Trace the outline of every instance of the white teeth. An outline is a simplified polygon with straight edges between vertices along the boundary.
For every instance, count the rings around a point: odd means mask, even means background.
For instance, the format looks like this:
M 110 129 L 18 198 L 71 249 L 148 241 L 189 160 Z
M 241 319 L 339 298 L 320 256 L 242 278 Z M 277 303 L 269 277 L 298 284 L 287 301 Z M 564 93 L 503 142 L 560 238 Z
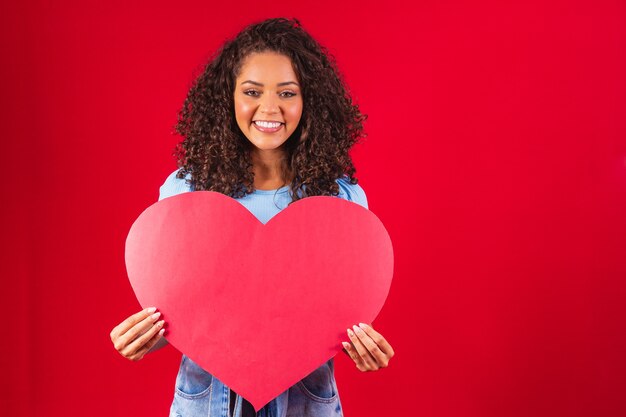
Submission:
M 258 121 L 253 122 L 261 127 L 268 128 L 276 128 L 280 126 L 281 124 L 280 122 L 276 122 Z

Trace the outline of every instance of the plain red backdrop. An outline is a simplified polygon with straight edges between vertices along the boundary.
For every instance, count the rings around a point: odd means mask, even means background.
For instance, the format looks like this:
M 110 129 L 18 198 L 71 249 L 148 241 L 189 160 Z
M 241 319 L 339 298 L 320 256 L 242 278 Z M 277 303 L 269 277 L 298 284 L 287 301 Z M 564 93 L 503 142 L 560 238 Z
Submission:
M 336 360 L 339 389 L 347 416 L 626 416 L 626 4 L 622 1 L 513 2 L 427 1 L 408 6 L 397 2 L 322 1 L 308 8 L 291 2 L 35 2 L 3 2 L 0 8 L 3 152 L 2 247 L 2 414 L 16 416 L 61 416 L 168 415 L 180 354 L 170 347 L 134 364 L 120 357 L 110 343 L 109 330 L 138 307 L 125 274 L 123 254 L 126 233 L 140 212 L 157 199 L 159 186 L 176 165 L 170 153 L 178 139 L 171 130 L 189 85 L 216 48 L 245 25 L 267 17 L 294 16 L 335 55 L 356 100 L 369 116 L 366 141 L 353 151 L 359 178 L 373 210 L 384 222 L 394 242 L 396 268 L 389 300 L 375 324 L 398 352 L 388 369 L 363 375 L 343 355 Z

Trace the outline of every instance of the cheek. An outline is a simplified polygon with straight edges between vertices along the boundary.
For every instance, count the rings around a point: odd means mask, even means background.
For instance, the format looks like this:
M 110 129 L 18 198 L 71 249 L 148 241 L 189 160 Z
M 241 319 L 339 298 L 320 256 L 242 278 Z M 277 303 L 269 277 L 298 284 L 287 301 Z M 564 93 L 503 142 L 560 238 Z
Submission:
M 238 122 L 245 122 L 247 123 L 252 116 L 253 112 L 252 106 L 247 103 L 240 101 L 235 101 L 235 115 Z
M 289 115 L 290 119 L 294 120 L 298 120 L 301 118 L 303 109 L 301 103 L 300 105 L 296 105 L 290 108 L 289 111 Z

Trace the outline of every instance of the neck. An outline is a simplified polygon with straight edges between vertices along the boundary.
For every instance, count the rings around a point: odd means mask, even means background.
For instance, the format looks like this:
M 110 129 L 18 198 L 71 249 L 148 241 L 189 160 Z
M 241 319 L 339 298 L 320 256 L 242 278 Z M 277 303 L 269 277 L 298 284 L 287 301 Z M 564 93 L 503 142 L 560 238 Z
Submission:
M 287 184 L 289 180 L 287 173 L 284 172 L 284 163 L 287 157 L 286 152 L 280 149 L 270 150 L 260 150 L 256 149 L 251 154 L 253 166 L 254 180 L 254 185 L 255 189 L 264 190 L 268 190 L 277 189 Z

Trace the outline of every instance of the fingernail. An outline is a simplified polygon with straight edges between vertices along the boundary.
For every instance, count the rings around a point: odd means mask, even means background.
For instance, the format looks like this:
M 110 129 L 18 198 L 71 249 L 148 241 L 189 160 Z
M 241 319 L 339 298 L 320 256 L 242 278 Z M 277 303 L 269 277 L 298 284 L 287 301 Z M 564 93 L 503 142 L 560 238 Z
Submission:
M 342 342 L 343 347 L 347 350 L 351 349 L 350 348 L 350 344 L 346 342 Z
M 365 330 L 365 329 L 369 328 L 367 327 L 369 326 L 363 323 L 359 323 L 359 327 Z
M 162 336 L 164 333 L 165 329 L 162 329 L 157 333 Z
M 353 330 L 347 329 L 347 332 L 350 337 L 353 337 L 354 335 L 355 334 L 351 331 Z
M 359 333 L 364 331 L 359 327 L 358 328 L 355 324 L 353 327 L 353 328 L 356 333 Z
M 156 313 L 151 316 L 151 318 L 154 322 L 155 321 L 160 317 L 161 313 L 159 312 Z
M 146 309 L 147 313 L 149 313 L 150 314 L 155 312 L 156 311 L 156 307 L 150 307 Z
M 160 327 L 164 325 L 164 320 L 162 320 L 158 322 L 157 325 L 158 326 Z

